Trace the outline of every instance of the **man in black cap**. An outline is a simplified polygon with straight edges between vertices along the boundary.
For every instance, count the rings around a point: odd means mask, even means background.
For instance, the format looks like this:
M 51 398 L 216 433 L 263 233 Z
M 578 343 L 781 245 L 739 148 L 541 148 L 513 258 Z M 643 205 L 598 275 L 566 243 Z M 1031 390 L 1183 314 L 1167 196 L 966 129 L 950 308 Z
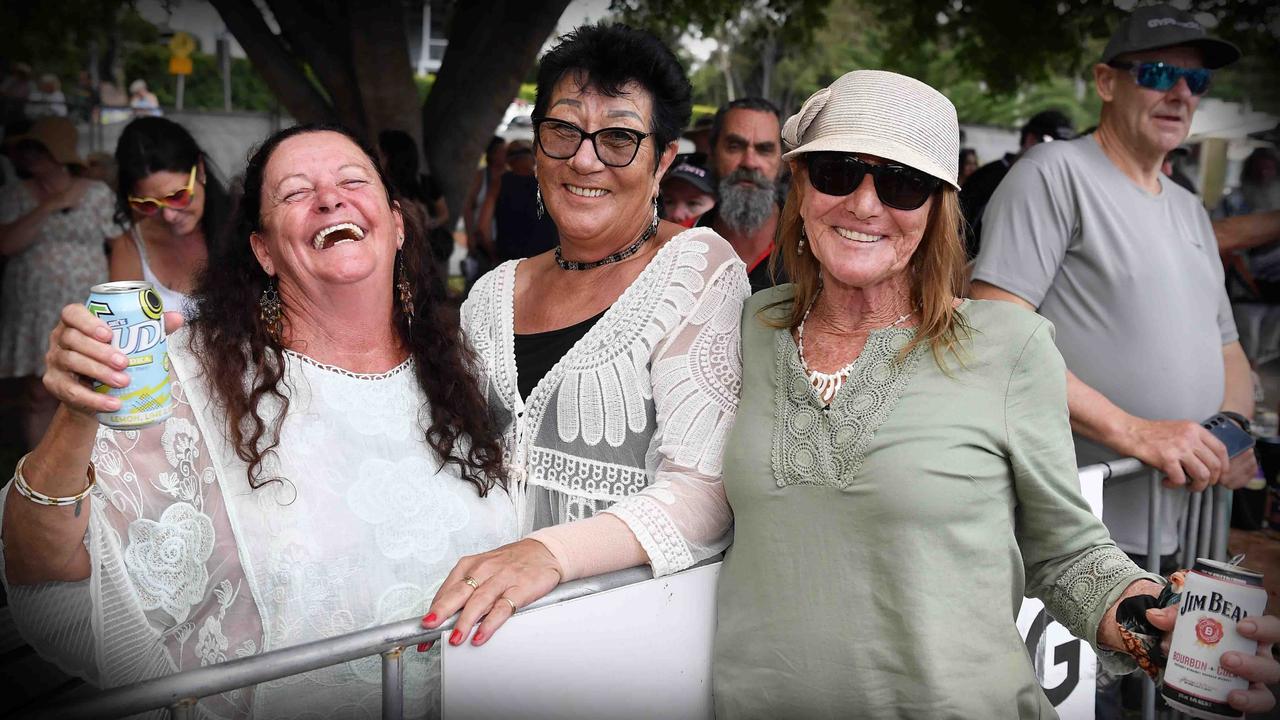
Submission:
M 1242 486 L 1257 471 L 1251 450 L 1229 460 L 1224 445 L 1199 423 L 1222 410 L 1246 426 L 1253 407 L 1250 367 L 1238 340 L 1212 226 L 1200 200 L 1160 172 L 1165 156 L 1185 140 L 1200 99 L 1208 89 L 1214 71 L 1240 58 L 1236 46 L 1210 36 L 1191 14 L 1167 5 L 1138 6 L 1117 28 L 1094 71 L 1095 85 L 1103 105 L 1097 132 L 1079 139 L 1033 146 L 1010 169 L 983 214 L 980 252 L 975 262 L 972 295 L 977 298 L 1007 300 L 1039 312 L 1054 323 L 1057 344 L 1068 366 L 1068 401 L 1079 466 L 1132 456 L 1165 475 L 1154 549 L 1148 547 L 1149 484 L 1142 479 L 1105 485 L 1103 518 L 1117 544 L 1144 564 L 1153 550 L 1165 566 L 1179 546 L 1178 528 L 1192 492 L 1219 483 L 1231 488 Z
M 689 158 L 671 168 L 661 182 L 659 196 L 661 204 L 662 218 L 687 228 L 693 227 L 701 216 L 712 209 L 716 203 L 716 196 L 709 172 L 706 168 Z
M 966 223 L 965 228 L 966 249 L 970 258 L 976 257 L 979 250 L 979 240 L 982 214 L 992 195 L 1015 161 L 1028 149 L 1043 142 L 1074 139 L 1076 135 L 1072 120 L 1059 110 L 1049 109 L 1036 114 L 1020 129 L 1020 147 L 1018 153 L 1006 153 L 1002 158 L 982 166 L 969 177 L 960 194 L 960 198 Z

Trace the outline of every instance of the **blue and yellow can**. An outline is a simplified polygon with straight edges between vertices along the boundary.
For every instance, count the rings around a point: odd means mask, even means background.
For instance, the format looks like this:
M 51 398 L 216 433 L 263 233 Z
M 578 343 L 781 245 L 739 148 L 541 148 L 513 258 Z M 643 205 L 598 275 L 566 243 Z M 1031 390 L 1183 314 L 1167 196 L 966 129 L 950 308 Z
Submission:
M 112 333 L 112 344 L 126 356 L 128 365 L 125 371 L 130 377 L 130 383 L 122 389 L 94 382 L 93 391 L 119 398 L 123 404 L 118 411 L 97 414 L 102 425 L 120 429 L 136 429 L 159 422 L 171 416 L 173 405 L 170 389 L 169 364 L 161 298 L 148 281 L 116 281 L 93 286 L 86 305 L 93 314 L 107 324 Z

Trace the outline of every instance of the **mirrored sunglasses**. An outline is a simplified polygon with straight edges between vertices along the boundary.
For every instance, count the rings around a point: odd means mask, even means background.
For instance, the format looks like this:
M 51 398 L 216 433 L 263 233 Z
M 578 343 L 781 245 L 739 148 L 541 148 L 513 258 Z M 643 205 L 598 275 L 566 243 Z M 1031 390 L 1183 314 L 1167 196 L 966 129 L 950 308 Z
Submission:
M 850 194 L 860 185 L 867 174 L 871 175 L 878 198 L 883 205 L 902 210 L 913 210 L 922 206 L 941 184 L 941 180 L 913 168 L 895 164 L 875 165 L 866 162 L 849 153 L 833 152 L 814 152 L 805 154 L 809 182 L 814 189 L 827 195 L 842 196 Z
M 1112 61 L 1109 66 L 1122 70 L 1127 70 L 1139 85 L 1148 89 L 1165 92 L 1176 86 L 1179 79 L 1185 79 L 1190 92 L 1195 95 L 1201 95 L 1208 91 L 1212 79 L 1213 71 L 1205 68 L 1188 69 L 1162 62 L 1151 62 L 1137 63 L 1125 61 Z
M 183 188 L 162 198 L 129 196 L 128 201 L 131 208 L 140 214 L 146 216 L 154 215 L 164 208 L 177 209 L 185 209 L 193 202 L 197 168 L 194 164 L 191 169 L 187 185 Z

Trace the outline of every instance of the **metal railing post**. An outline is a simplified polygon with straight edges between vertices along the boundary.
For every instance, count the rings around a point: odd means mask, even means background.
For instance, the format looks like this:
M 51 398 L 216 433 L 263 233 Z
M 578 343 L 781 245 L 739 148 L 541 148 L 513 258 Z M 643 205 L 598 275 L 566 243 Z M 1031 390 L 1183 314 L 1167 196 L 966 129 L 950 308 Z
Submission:
M 1161 472 L 1153 469 L 1148 472 L 1149 494 L 1146 570 L 1155 574 L 1160 574 L 1161 555 L 1159 541 L 1159 521 L 1162 498 Z M 1156 688 L 1152 679 L 1144 677 L 1142 713 L 1144 720 L 1154 720 L 1155 713 Z
M 170 720 L 188 720 L 194 716 L 193 710 L 196 702 L 195 698 L 187 698 L 179 701 L 169 706 L 169 714 Z
M 403 686 L 403 669 L 402 658 L 405 647 L 396 647 L 382 653 L 382 720 L 402 720 L 404 715 L 403 708 L 404 697 Z
M 1231 506 L 1233 499 L 1233 494 L 1231 490 L 1220 485 L 1213 488 L 1214 510 L 1214 523 L 1210 553 L 1211 558 L 1218 561 L 1228 561 L 1228 546 L 1230 523 Z
M 1201 508 L 1203 497 L 1201 493 L 1192 493 L 1187 511 L 1184 532 L 1184 540 L 1180 560 L 1181 567 L 1189 567 L 1193 564 L 1196 557 L 1200 553 L 1198 542 L 1201 517 Z

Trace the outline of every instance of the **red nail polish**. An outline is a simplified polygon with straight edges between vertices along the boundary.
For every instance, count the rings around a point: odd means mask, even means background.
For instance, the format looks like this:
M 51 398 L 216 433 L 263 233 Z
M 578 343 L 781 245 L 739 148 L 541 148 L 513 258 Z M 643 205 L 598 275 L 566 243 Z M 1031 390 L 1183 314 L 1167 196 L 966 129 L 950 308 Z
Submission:
M 473 637 L 472 644 L 476 646 L 480 645 L 483 641 L 485 636 L 481 631 L 477 631 Z
M 428 627 L 438 619 L 435 613 L 430 613 L 423 618 L 421 623 L 424 627 Z
M 460 630 L 455 629 L 450 637 L 450 644 L 454 645 L 458 645 L 462 642 L 463 636 Z
M 431 643 L 427 642 L 428 643 L 422 643 L 417 646 L 417 650 L 419 653 L 428 651 L 431 647 Z

